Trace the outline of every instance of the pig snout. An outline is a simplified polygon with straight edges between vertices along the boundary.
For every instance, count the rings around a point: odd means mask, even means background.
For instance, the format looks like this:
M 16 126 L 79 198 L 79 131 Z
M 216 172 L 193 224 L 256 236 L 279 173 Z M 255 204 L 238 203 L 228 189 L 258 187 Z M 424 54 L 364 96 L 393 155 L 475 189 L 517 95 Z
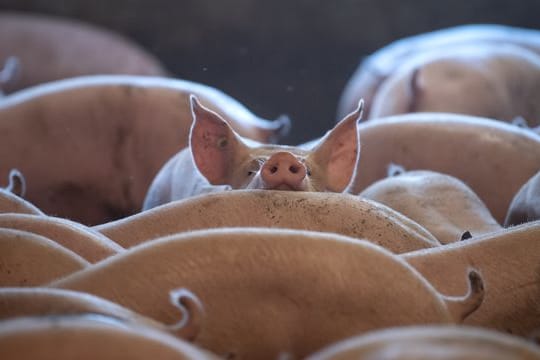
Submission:
M 269 189 L 294 190 L 302 190 L 303 186 L 302 185 L 307 172 L 305 167 L 295 156 L 288 152 L 279 152 L 272 155 L 263 165 L 261 171 L 261 176 L 266 188 Z

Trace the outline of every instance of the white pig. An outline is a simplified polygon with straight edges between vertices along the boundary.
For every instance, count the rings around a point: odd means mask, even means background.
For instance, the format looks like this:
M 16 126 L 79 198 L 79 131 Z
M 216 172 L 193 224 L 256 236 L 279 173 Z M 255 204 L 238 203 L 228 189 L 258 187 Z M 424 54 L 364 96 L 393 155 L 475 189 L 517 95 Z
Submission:
M 425 52 L 407 61 L 391 76 L 382 83 L 374 97 L 369 118 L 378 118 L 396 114 L 415 112 L 446 112 L 466 114 L 490 118 L 509 122 L 518 117 L 525 119 L 532 126 L 540 126 L 540 105 L 536 100 L 540 94 L 540 56 L 524 48 L 513 45 L 476 44 L 450 47 L 442 51 Z
M 400 39 L 393 42 L 381 48 L 364 59 L 349 80 L 340 98 L 338 112 L 338 118 L 351 111 L 356 105 L 359 99 L 363 98 L 365 103 L 364 114 L 367 118 L 372 118 L 370 110 L 374 96 L 380 86 L 386 79 L 399 70 L 401 66 L 412 58 L 431 52 L 441 53 L 448 52 L 449 48 L 468 44 L 472 45 L 493 44 L 497 45 L 506 44 L 513 44 L 540 54 L 540 30 L 530 29 L 492 24 L 468 24 L 434 31 Z
M 289 146 L 263 144 L 242 138 L 233 130 L 221 116 L 201 105 L 193 94 L 190 99 L 193 119 L 189 140 L 189 147 L 181 151 L 171 158 L 158 173 L 151 185 L 144 201 L 143 211 L 165 203 L 204 193 L 235 189 L 259 189 L 304 191 L 357 192 L 355 180 L 358 168 L 360 152 L 360 145 L 357 125 L 361 117 L 364 101 L 360 101 L 356 110 L 347 116 L 309 149 Z

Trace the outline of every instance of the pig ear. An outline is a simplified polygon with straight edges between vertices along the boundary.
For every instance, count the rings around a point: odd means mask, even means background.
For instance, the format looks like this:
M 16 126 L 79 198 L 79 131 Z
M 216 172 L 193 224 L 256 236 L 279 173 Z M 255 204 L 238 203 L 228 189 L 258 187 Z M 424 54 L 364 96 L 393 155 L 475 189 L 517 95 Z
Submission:
M 355 179 L 359 162 L 360 150 L 360 140 L 358 130 L 358 124 L 361 119 L 363 110 L 363 100 L 360 100 L 357 109 L 348 115 L 343 119 L 318 142 L 313 151 L 313 156 L 315 160 L 326 172 L 325 176 L 327 185 L 327 190 L 335 192 L 349 191 Z
M 242 142 L 239 137 L 224 119 L 216 113 L 204 107 L 193 94 L 190 99 L 193 122 L 190 133 L 189 142 L 194 162 L 197 168 L 204 177 L 213 185 L 219 185 L 228 184 L 228 179 L 231 169 L 231 165 L 236 157 L 241 153 L 247 151 L 246 147 Z

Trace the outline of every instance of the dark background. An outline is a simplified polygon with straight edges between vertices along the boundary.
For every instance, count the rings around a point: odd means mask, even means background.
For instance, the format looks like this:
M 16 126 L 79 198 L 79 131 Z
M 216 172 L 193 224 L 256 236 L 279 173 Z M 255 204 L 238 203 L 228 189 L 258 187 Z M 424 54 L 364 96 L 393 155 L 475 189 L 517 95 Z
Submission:
M 160 59 L 174 76 L 214 86 L 226 92 L 240 101 L 260 117 L 273 118 L 282 113 L 288 113 L 294 122 L 291 133 L 283 142 L 293 144 L 317 137 L 334 125 L 338 99 L 347 80 L 362 58 L 395 39 L 441 28 L 470 23 L 497 23 L 523 27 L 540 28 L 540 1 L 478 0 L 443 1 L 439 0 L 216 0 L 78 0 L 0 0 L 0 10 L 29 11 L 75 18 L 114 30 L 136 41 Z

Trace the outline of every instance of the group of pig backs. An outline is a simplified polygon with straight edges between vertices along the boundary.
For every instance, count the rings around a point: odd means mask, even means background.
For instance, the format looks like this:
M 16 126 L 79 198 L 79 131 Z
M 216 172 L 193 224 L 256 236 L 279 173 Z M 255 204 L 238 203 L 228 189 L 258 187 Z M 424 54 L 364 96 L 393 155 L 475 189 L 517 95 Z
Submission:
M 501 229 L 492 219 L 480 226 L 480 214 L 458 238 L 447 236 L 453 228 L 465 229 L 467 214 L 451 219 L 451 207 L 439 204 L 445 198 L 423 199 L 429 203 L 424 211 L 437 213 L 439 223 L 423 225 L 381 203 L 348 194 L 241 190 L 203 195 L 163 205 L 144 212 L 92 227 L 61 217 L 48 215 L 22 197 L 26 185 L 20 173 L 11 171 L 9 185 L 0 191 L 0 350 L 1 359 L 89 359 L 146 358 L 173 359 L 380 359 L 540 359 L 540 349 L 536 343 L 540 317 L 538 264 L 540 259 L 540 220 Z M 407 176 L 412 180 L 437 185 L 443 193 L 451 181 L 439 174 L 418 171 L 394 176 L 391 180 Z M 453 179 L 457 186 L 449 191 L 471 215 L 479 200 L 461 182 Z M 421 175 L 432 180 L 413 179 Z
M 353 104 L 364 97 L 368 121 L 360 123 L 360 194 L 316 193 L 254 190 L 241 190 L 197 196 L 140 212 L 148 186 L 165 161 L 186 145 L 192 120 L 188 97 L 194 93 L 204 105 L 223 116 L 241 136 L 263 142 L 276 142 L 289 126 L 287 119 L 262 120 L 226 94 L 201 84 L 168 78 L 159 62 L 123 38 L 82 24 L 18 14 L 0 15 L 0 53 L 12 46 L 1 80 L 6 94 L 19 83 L 23 89 L 0 99 L 0 179 L 8 179 L 0 195 L 0 358 L 163 359 L 373 359 L 540 359 L 540 350 L 535 343 L 540 325 L 540 222 L 538 218 L 540 154 L 540 137 L 535 133 L 534 100 L 532 67 L 522 67 L 524 81 L 514 77 L 511 63 L 492 53 L 495 41 L 513 43 L 506 47 L 532 61 L 539 36 L 532 32 L 498 27 L 464 27 L 411 39 L 384 48 L 363 62 L 351 82 L 358 84 Z M 456 92 L 479 109 L 493 100 L 490 113 L 454 114 L 472 109 L 428 109 L 447 113 L 408 114 L 382 118 L 373 115 L 373 109 L 391 109 L 391 105 L 375 105 L 376 93 L 390 87 L 409 55 L 445 49 L 468 41 L 487 53 L 466 58 L 467 51 L 452 51 L 459 69 L 493 71 L 497 97 L 485 85 L 477 96 L 467 82 Z M 431 72 L 415 66 L 400 94 L 414 100 L 403 112 L 422 111 Z M 454 90 L 470 77 L 453 68 L 441 71 L 441 86 Z M 36 56 L 25 56 L 37 32 L 52 62 L 35 63 Z M 78 36 L 72 44 L 57 40 L 66 30 Z M 445 92 L 441 104 L 467 104 Z M 9 31 L 26 36 L 24 42 L 6 35 Z M 531 36 L 513 36 L 515 30 Z

